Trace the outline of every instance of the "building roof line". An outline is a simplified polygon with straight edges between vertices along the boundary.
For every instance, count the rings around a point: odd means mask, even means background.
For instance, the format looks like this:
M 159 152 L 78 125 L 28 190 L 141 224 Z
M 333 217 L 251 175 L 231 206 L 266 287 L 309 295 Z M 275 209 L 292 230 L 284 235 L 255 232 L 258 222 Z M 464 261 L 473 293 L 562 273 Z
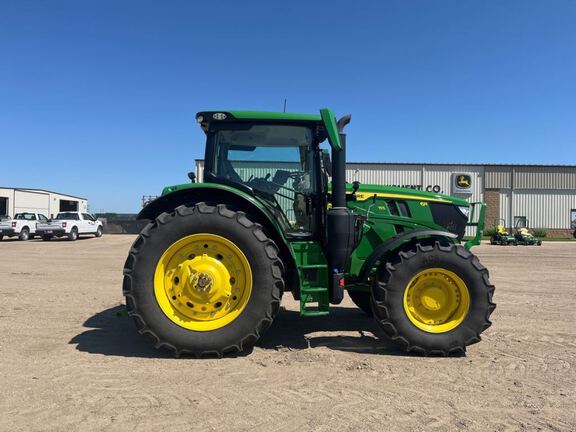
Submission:
M 30 188 L 10 187 L 0 186 L 0 189 L 12 189 L 16 191 L 30 192 L 35 193 L 39 193 L 56 194 L 64 196 L 81 200 L 87 201 L 87 198 L 75 196 L 73 195 L 57 192 L 43 189 L 34 188 Z

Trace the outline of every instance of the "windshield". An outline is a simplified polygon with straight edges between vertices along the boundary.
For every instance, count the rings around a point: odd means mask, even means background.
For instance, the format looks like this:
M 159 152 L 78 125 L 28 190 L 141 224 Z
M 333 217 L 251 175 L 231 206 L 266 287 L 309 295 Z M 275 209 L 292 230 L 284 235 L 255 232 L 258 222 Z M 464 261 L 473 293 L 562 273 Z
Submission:
M 212 163 L 212 173 L 218 178 L 246 185 L 277 205 L 287 220 L 291 230 L 309 231 L 312 220 L 306 205 L 307 198 L 314 192 L 314 159 L 313 132 L 310 127 L 291 125 L 247 125 L 235 124 L 216 131 L 214 138 L 214 159 Z
M 14 219 L 19 220 L 36 220 L 36 217 L 34 213 L 17 213 L 16 215 L 15 213 Z
M 62 213 L 58 213 L 55 219 L 58 220 L 79 220 L 79 218 L 78 214 L 69 212 L 66 212 Z

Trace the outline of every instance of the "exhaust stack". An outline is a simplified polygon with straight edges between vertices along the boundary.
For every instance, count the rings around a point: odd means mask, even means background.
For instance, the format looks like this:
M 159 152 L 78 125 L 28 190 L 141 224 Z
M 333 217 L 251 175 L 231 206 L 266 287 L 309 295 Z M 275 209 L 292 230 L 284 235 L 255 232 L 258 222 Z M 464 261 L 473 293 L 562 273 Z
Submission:
M 349 114 L 337 121 L 337 126 L 341 147 L 340 149 L 332 148 L 332 205 L 327 214 L 327 228 L 326 251 L 330 272 L 329 278 L 330 300 L 331 304 L 338 304 L 343 300 L 345 283 L 344 276 L 350 256 L 356 245 L 356 216 L 346 206 L 346 135 L 343 130 L 352 118 Z

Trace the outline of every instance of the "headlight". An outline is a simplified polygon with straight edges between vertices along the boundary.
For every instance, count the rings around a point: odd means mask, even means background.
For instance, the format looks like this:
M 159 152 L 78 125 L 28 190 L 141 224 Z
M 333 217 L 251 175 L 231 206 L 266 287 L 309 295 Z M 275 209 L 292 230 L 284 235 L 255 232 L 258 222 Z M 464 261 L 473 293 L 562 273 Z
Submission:
M 467 206 L 458 206 L 459 211 L 466 217 L 467 220 L 469 218 L 470 208 Z

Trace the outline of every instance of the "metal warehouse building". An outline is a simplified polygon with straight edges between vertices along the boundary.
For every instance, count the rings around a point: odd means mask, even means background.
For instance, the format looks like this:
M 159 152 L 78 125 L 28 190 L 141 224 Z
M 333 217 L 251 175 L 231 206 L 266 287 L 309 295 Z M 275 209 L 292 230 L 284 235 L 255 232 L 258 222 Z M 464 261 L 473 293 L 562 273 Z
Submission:
M 73 211 L 88 212 L 88 199 L 40 189 L 35 189 L 0 187 L 0 216 L 7 216 L 14 217 L 14 214 L 24 212 L 35 212 L 43 214 L 49 218 L 54 216 L 61 211 Z
M 368 183 L 399 186 L 425 190 L 449 195 L 453 194 L 454 176 L 464 175 L 470 179 L 470 184 L 468 200 L 472 202 L 482 201 L 487 203 L 486 218 L 486 225 L 491 226 L 502 218 L 506 227 L 524 226 L 547 229 L 550 236 L 567 237 L 571 235 L 571 224 L 576 223 L 576 165 L 501 165 L 479 164 L 431 164 L 409 163 L 372 163 L 352 162 L 347 164 L 347 180 L 351 182 L 357 180 L 363 183 Z M 199 182 L 203 177 L 203 160 L 196 160 L 196 172 Z

